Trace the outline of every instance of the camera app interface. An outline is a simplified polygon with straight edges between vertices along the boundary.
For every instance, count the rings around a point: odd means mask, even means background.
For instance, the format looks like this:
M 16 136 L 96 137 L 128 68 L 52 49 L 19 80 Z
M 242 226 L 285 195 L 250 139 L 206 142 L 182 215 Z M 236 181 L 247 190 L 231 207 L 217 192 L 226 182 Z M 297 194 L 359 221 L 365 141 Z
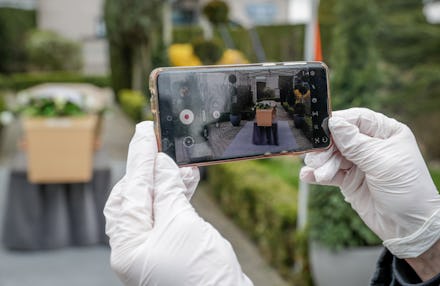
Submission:
M 180 164 L 230 159 L 304 150 L 328 146 L 329 140 L 322 124 L 327 116 L 327 86 L 325 70 L 321 68 L 305 68 L 280 66 L 276 68 L 253 67 L 220 70 L 172 71 L 160 73 L 158 80 L 159 107 L 162 135 L 162 149 Z

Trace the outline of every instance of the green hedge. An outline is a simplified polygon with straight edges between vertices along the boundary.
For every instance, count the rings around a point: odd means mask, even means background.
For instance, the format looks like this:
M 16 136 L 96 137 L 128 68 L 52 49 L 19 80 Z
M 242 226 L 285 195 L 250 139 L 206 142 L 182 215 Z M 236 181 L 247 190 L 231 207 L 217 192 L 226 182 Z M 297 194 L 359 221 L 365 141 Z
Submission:
M 274 25 L 272 26 L 260 26 L 256 28 L 262 44 L 268 61 L 284 61 L 303 60 L 303 47 L 304 25 Z M 249 32 L 245 28 L 229 27 L 228 29 L 235 45 L 235 48 L 243 52 L 248 59 L 252 62 L 256 61 L 256 57 Z M 183 26 L 173 28 L 173 43 L 190 43 L 203 36 L 203 32 L 201 28 L 196 26 Z M 214 29 L 214 39 L 221 41 L 224 49 L 225 47 L 218 29 Z
M 25 40 L 27 32 L 36 27 L 36 16 L 34 11 L 10 8 L 0 8 L 0 73 L 22 72 L 26 70 L 27 62 L 27 57 L 25 49 Z
M 260 26 L 256 28 L 265 51 L 267 60 L 270 61 L 283 61 L 304 60 L 304 25 L 276 25 L 272 26 Z
M 309 226 L 309 238 L 313 241 L 317 241 L 331 250 L 340 250 L 347 247 L 368 246 L 381 244 L 381 240 L 368 228 L 359 216 L 344 199 L 344 198 L 338 187 L 313 185 L 311 187 L 309 201 L 309 216 L 308 220 Z
M 109 77 L 103 76 L 90 76 L 74 73 L 68 73 L 59 72 L 55 73 L 29 73 L 5 75 L 0 75 L 0 90 L 8 89 L 17 91 L 28 88 L 32 86 L 44 83 L 88 83 L 93 84 L 100 87 L 106 87 L 110 85 Z
M 203 31 L 200 26 L 189 25 L 187 26 L 179 26 L 173 27 L 172 35 L 173 37 L 173 43 L 190 43 L 196 39 L 203 37 Z
M 29 32 L 26 39 L 26 50 L 28 58 L 28 63 L 30 70 L 43 71 L 66 71 L 77 72 L 81 70 L 82 66 L 82 58 L 81 45 L 80 43 L 69 39 L 55 32 L 48 30 L 38 30 L 36 29 Z
M 118 99 L 121 107 L 124 112 L 135 122 L 139 122 L 145 120 L 145 110 L 147 107 L 147 100 L 145 95 L 138 91 L 133 90 L 123 89 L 118 94 Z M 150 119 L 152 118 L 147 118 Z
M 232 218 L 256 243 L 264 257 L 286 277 L 291 278 L 296 249 L 295 240 L 297 213 L 297 186 L 299 163 L 291 158 L 287 162 L 276 159 L 251 161 L 216 165 L 208 168 L 208 181 L 214 197 L 218 200 L 224 212 Z

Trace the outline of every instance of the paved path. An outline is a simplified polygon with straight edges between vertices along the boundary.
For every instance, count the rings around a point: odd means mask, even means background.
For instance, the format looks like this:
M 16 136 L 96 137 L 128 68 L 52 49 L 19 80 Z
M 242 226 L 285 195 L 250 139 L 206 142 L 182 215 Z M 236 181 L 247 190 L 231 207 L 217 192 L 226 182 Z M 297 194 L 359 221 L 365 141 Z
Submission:
M 35 252 L 13 252 L 0 248 L 0 286 L 41 285 L 63 285 L 67 286 L 79 285 L 104 286 L 121 285 L 116 277 L 111 271 L 109 265 L 109 248 L 101 246 L 93 247 L 72 248 L 59 250 Z M 260 256 L 257 249 L 243 233 L 226 217 L 206 193 L 207 185 L 202 183 L 199 187 L 193 199 L 193 204 L 200 215 L 215 226 L 232 244 L 244 271 L 252 280 L 256 286 L 282 286 L 287 285 L 272 268 L 270 268 Z M 109 154 L 111 160 L 113 183 L 117 181 L 124 173 L 127 150 L 129 141 L 134 131 L 134 125 L 117 109 L 115 109 L 106 116 L 103 137 L 103 147 Z M 17 147 L 16 143 L 21 133 L 18 122 L 16 122 L 4 131 L 0 155 L 0 222 L 2 221 L 4 198 L 6 192 L 8 169 L 12 157 Z

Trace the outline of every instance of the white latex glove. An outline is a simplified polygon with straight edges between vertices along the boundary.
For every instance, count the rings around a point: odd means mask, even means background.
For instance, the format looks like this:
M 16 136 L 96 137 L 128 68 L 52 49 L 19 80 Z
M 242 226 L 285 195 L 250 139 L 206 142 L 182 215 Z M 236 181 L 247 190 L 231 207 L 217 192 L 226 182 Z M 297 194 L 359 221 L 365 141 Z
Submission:
M 212 226 L 199 217 L 189 202 L 190 197 L 194 191 L 199 180 L 198 168 L 179 168 L 167 155 L 158 152 L 152 122 L 144 122 L 137 125 L 135 134 L 129 146 L 126 174 L 112 190 L 104 210 L 106 221 L 106 232 L 110 239 L 111 253 L 111 266 L 125 285 L 173 286 L 222 285 L 252 285 L 251 281 L 243 273 L 231 246 Z
M 367 109 L 359 108 L 334 112 L 329 121 L 329 128 L 332 134 L 334 145 L 324 152 L 307 154 L 305 160 L 306 165 L 301 171 L 300 178 L 306 182 L 339 186 L 345 198 L 368 226 L 384 241 L 384 245 L 395 255 L 400 258 L 409 258 L 418 256 L 430 248 L 440 237 L 440 197 L 426 166 L 411 130 L 405 125 L 393 119 Z

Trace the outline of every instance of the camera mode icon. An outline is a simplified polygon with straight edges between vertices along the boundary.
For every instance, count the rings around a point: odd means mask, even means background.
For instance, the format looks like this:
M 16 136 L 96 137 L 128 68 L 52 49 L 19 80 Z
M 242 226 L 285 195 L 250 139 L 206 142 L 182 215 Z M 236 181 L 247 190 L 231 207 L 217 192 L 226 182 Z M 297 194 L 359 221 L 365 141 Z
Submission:
M 189 136 L 188 136 L 184 138 L 183 141 L 183 145 L 188 148 L 193 146 L 195 142 L 193 137 Z

